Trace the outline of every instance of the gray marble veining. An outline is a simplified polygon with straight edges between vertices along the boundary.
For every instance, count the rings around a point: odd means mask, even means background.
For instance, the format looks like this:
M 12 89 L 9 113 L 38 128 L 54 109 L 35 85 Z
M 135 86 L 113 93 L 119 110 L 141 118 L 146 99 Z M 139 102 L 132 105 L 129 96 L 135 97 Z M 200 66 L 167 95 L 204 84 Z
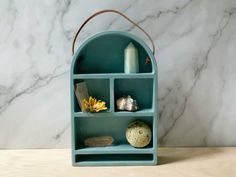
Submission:
M 62 148 L 70 146 L 70 118 L 69 75 L 71 60 L 71 45 L 74 34 L 79 25 L 90 15 L 96 11 L 109 8 L 117 9 L 123 12 L 148 31 L 155 41 L 156 47 L 156 56 L 159 73 L 158 79 L 159 129 L 158 135 L 162 146 L 236 146 L 236 140 L 236 48 L 236 0 L 153 0 L 147 1 L 141 0 L 113 1 L 90 0 L 86 1 L 66 0 L 53 0 L 49 1 L 43 0 L 1 0 L 0 5 L 0 148 Z M 123 30 L 138 35 L 149 44 L 144 35 L 134 27 L 116 15 L 109 14 L 99 17 L 88 24 L 81 34 L 77 46 L 86 38 L 98 32 L 106 30 Z

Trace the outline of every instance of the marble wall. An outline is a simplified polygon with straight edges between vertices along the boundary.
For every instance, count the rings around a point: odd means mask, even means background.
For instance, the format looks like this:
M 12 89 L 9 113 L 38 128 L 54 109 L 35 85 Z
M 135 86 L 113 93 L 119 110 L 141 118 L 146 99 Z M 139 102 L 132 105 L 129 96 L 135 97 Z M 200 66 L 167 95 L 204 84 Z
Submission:
M 64 148 L 70 146 L 70 118 L 69 75 L 71 60 L 71 43 L 76 30 L 86 17 L 98 10 L 111 8 L 120 10 L 136 21 L 151 34 L 156 44 L 156 55 L 159 71 L 159 99 L 159 137 L 161 146 L 236 146 L 236 0 L 136 0 L 119 1 L 91 0 L 0 0 L 0 148 Z M 148 40 L 138 30 L 118 16 L 109 14 L 94 19 L 83 31 L 78 41 L 77 46 L 87 37 L 100 31 L 109 30 L 123 30 L 138 35 L 149 44 Z

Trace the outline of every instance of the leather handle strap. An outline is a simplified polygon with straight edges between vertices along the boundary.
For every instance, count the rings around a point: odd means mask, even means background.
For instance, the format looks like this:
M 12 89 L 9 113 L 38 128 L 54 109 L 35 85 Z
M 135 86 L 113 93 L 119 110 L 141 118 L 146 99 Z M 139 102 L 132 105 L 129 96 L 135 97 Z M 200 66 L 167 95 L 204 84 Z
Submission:
M 152 46 L 152 51 L 154 55 L 155 53 L 155 45 L 151 37 L 145 30 L 132 20 L 128 17 L 122 13 L 116 10 L 110 9 L 105 9 L 107 10 L 102 10 L 95 13 L 87 18 L 80 27 L 76 33 L 76 34 L 73 40 L 72 47 L 72 55 L 74 55 L 75 47 L 75 43 L 79 34 L 83 28 L 90 20 L 96 16 L 97 16 L 104 13 L 111 12 L 109 13 L 114 13 L 118 14 L 123 17 L 131 23 L 142 31 L 148 38 L 151 42 Z

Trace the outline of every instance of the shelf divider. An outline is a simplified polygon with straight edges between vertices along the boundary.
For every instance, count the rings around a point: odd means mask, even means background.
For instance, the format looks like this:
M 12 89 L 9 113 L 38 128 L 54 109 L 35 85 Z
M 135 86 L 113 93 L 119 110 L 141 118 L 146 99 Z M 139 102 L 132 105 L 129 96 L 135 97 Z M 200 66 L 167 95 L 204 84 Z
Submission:
M 114 78 L 110 78 L 110 111 L 113 112 L 115 111 L 115 103 L 114 100 L 115 102 L 114 97 Z

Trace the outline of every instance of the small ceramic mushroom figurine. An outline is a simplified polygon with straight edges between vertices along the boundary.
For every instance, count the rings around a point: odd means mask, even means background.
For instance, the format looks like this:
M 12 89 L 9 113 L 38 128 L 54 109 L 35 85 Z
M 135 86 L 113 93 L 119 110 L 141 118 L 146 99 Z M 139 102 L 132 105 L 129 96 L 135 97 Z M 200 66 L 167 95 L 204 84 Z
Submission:
M 117 107 L 118 110 L 129 111 L 134 111 L 138 110 L 138 108 L 137 101 L 133 99 L 129 94 L 128 96 L 124 97 L 119 97 L 121 98 L 117 99 L 116 103 Z

